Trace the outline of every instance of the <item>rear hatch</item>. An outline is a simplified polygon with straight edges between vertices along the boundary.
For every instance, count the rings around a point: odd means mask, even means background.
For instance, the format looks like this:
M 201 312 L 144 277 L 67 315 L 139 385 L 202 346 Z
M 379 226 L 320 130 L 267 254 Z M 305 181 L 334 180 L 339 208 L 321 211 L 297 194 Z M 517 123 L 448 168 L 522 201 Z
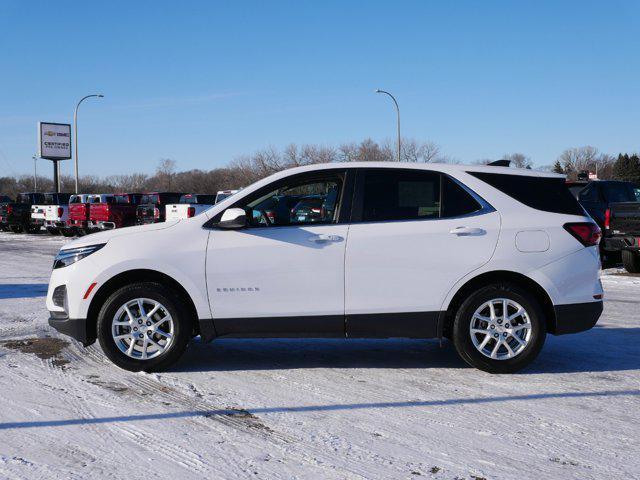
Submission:
M 73 203 L 69 205 L 69 221 L 85 221 L 89 220 L 89 205 L 85 203 Z

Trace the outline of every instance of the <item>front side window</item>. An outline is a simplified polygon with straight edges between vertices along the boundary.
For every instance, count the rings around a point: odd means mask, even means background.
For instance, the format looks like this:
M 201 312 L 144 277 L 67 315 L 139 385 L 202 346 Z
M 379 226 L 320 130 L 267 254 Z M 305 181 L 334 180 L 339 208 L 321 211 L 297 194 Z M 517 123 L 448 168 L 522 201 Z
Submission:
M 322 179 L 282 186 L 252 200 L 244 207 L 247 212 L 248 224 L 253 227 L 286 226 L 297 225 L 334 223 L 337 218 L 337 212 L 342 184 L 341 178 L 337 177 Z

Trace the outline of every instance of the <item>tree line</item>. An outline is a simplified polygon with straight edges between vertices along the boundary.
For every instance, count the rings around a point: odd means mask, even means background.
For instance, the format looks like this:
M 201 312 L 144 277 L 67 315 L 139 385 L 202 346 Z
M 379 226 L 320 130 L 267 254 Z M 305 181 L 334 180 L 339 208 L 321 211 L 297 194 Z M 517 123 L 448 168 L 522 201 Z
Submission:
M 104 193 L 158 191 L 172 191 L 214 194 L 220 190 L 233 189 L 246 186 L 262 178 L 287 168 L 322 163 L 365 161 L 385 161 L 392 162 L 397 160 L 397 144 L 390 142 L 379 143 L 371 139 L 366 139 L 360 142 L 346 143 L 336 147 L 309 144 L 305 145 L 292 144 L 281 150 L 271 147 L 259 150 L 251 154 L 238 157 L 225 166 L 208 170 L 195 169 L 178 172 L 176 160 L 162 158 L 153 174 L 141 173 L 105 176 L 86 175 L 80 178 L 81 193 Z M 553 165 L 541 167 L 537 169 L 566 174 L 569 179 L 575 180 L 580 172 L 587 170 L 598 174 L 599 179 L 618 179 L 640 183 L 640 157 L 636 154 L 620 154 L 616 157 L 599 152 L 596 147 L 586 146 L 564 150 Z M 438 144 L 403 138 L 400 155 L 402 161 L 424 163 L 462 163 L 442 153 Z M 33 175 L 0 177 L 0 193 L 14 198 L 20 192 L 34 191 Z M 533 168 L 532 159 L 523 153 L 504 154 L 500 159 L 510 159 L 514 168 Z M 38 191 L 49 192 L 55 190 L 51 178 L 37 176 Z M 64 174 L 61 178 L 61 190 L 67 192 L 74 191 L 74 178 Z M 499 159 L 481 159 L 472 163 L 481 164 Z

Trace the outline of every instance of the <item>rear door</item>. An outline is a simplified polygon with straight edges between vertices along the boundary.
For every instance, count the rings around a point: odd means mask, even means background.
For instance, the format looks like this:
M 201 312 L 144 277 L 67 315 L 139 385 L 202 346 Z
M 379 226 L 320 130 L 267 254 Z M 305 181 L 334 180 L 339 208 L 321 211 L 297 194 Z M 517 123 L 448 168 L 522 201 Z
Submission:
M 500 227 L 499 214 L 489 205 L 449 176 L 431 171 L 411 169 L 366 169 L 358 173 L 353 213 L 345 257 L 345 303 L 347 335 L 351 337 L 434 337 L 437 332 L 437 319 L 446 294 L 459 279 L 488 262 L 496 246 Z

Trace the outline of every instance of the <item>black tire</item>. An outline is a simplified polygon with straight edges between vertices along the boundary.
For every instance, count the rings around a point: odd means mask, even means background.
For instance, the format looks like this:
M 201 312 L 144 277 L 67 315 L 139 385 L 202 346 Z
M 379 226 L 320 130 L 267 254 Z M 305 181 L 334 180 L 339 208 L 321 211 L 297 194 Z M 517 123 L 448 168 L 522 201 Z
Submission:
M 76 232 L 74 228 L 63 228 L 65 229 L 61 229 L 61 232 L 64 237 L 72 237 L 76 235 Z
M 47 227 L 46 229 L 49 234 L 57 236 L 58 235 L 60 235 L 60 231 L 58 228 L 52 227 Z
M 622 260 L 624 268 L 630 273 L 640 273 L 640 254 L 629 250 L 622 250 Z
M 11 232 L 16 233 L 22 233 L 23 231 L 23 227 L 20 225 L 11 225 L 10 228 Z
M 546 335 L 546 324 L 544 315 L 539 302 L 534 296 L 513 284 L 507 283 L 495 283 L 482 288 L 471 294 L 461 305 L 455 315 L 452 331 L 453 342 L 458 353 L 465 362 L 474 367 L 490 373 L 513 373 L 529 365 L 538 355 L 544 343 Z M 476 310 L 484 303 L 496 298 L 504 298 L 517 302 L 527 311 L 531 325 L 531 336 L 527 345 L 515 357 L 501 360 L 489 358 L 483 354 L 474 346 L 471 336 L 471 321 Z
M 191 311 L 180 296 L 170 289 L 161 284 L 153 282 L 139 282 L 122 287 L 109 296 L 101 308 L 98 316 L 97 331 L 98 339 L 102 349 L 107 357 L 118 366 L 128 371 L 161 371 L 166 369 L 177 361 L 184 352 L 191 337 L 194 319 Z M 174 321 L 174 328 L 172 344 L 161 354 L 154 358 L 146 360 L 135 359 L 128 356 L 119 349 L 111 334 L 112 321 L 119 308 L 127 302 L 137 298 L 147 298 L 159 302 L 167 309 Z

